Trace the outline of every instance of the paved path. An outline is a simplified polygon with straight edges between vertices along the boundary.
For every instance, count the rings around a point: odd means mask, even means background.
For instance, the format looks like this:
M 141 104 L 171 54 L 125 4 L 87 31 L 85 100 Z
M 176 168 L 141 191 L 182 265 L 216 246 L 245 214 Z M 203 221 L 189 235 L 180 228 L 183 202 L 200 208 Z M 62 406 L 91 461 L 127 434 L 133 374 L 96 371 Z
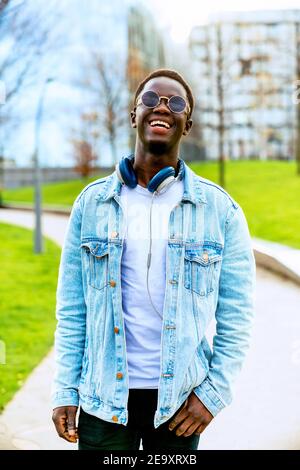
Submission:
M 0 417 L 0 449 L 16 448 L 21 449 L 74 449 L 75 447 L 61 439 L 57 436 L 51 419 L 50 389 L 54 368 L 54 355 L 52 350 L 49 354 L 33 372 L 20 390 L 16 394 L 13 399 L 7 406 L 4 412 Z M 43 233 L 54 241 L 59 245 L 62 245 L 67 224 L 68 217 L 64 216 L 47 214 L 42 217 Z M 32 229 L 34 220 L 32 212 L 28 211 L 4 210 L 0 208 L 0 221 L 3 221 Z
M 254 238 L 253 243 L 256 259 L 259 265 L 288 277 L 288 278 L 293 279 L 300 286 L 300 250 L 289 247 L 281 244 Z
M 257 273 L 257 290 L 256 317 L 251 348 L 237 382 L 234 402 L 214 419 L 201 437 L 199 449 L 300 449 L 300 308 L 300 289 L 293 283 L 258 268 Z M 77 448 L 57 438 L 51 421 L 50 386 L 54 365 L 52 351 L 33 372 L 23 387 L 8 405 L 0 419 L 0 448 L 39 449 L 72 449 Z M 44 234 L 61 244 L 63 239 L 67 218 L 60 216 L 44 215 L 43 222 Z M 0 219 L 29 227 L 32 227 L 32 214 L 15 211 L 0 210 Z M 214 324 L 209 331 L 210 341 L 214 332 Z

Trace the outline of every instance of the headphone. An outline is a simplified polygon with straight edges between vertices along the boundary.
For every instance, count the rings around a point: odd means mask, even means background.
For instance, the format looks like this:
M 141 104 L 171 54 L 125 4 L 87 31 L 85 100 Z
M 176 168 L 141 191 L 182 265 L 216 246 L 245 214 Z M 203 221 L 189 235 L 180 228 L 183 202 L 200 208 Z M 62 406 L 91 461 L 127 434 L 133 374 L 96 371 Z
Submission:
M 168 186 L 176 180 L 175 175 L 175 168 L 169 166 L 162 169 L 151 178 L 147 185 L 147 189 L 152 193 L 160 193 L 166 190 Z M 124 184 L 131 188 L 135 188 L 138 184 L 137 177 L 133 168 L 132 161 L 133 159 L 132 156 L 123 158 L 115 167 L 116 173 L 120 181 Z
M 175 168 L 169 166 L 162 169 L 152 177 L 152 179 L 148 182 L 147 189 L 153 194 L 151 202 L 149 220 L 149 249 L 147 257 L 147 267 L 146 282 L 148 295 L 152 306 L 162 320 L 162 315 L 156 308 L 152 300 L 149 287 L 149 272 L 151 264 L 152 251 L 152 209 L 154 196 L 166 191 L 166 189 L 176 181 L 179 176 L 175 177 Z M 120 162 L 115 167 L 118 178 L 121 182 L 131 188 L 135 188 L 138 184 L 136 175 L 132 165 L 133 157 L 132 156 L 122 158 Z

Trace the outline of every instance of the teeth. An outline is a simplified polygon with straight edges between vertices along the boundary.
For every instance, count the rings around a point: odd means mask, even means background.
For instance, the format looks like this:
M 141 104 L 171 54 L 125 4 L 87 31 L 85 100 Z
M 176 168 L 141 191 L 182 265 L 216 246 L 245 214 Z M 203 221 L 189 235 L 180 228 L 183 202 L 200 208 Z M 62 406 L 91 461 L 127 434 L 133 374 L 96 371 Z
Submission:
M 166 122 L 158 120 L 154 120 L 156 121 L 153 121 L 149 124 L 153 127 L 157 125 L 163 126 L 167 128 L 168 130 L 170 127 L 170 125 Z

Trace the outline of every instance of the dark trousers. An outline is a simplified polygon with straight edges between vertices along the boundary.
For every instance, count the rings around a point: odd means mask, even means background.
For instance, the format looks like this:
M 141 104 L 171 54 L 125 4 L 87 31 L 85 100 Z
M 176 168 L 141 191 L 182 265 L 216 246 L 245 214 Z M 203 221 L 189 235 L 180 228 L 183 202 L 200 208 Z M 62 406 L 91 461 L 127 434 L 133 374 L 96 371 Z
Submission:
M 79 439 L 78 450 L 139 450 L 141 439 L 142 441 L 143 450 L 197 450 L 200 436 L 193 435 L 186 437 L 176 435 L 175 430 L 169 431 L 168 426 L 172 418 L 155 429 L 153 424 L 155 411 L 157 406 L 157 389 L 130 389 L 128 401 L 128 424 L 125 426 L 121 424 L 108 422 L 86 413 L 80 408 L 78 428 Z

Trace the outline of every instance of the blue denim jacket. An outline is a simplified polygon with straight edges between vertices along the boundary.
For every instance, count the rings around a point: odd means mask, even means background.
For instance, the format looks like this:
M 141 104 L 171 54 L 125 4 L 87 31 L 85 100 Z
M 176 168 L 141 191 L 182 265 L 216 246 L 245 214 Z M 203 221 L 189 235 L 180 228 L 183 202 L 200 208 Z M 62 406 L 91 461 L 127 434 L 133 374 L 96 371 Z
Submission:
M 161 357 L 158 400 L 154 421 L 156 428 L 170 418 L 193 391 L 214 416 L 231 402 L 233 382 L 242 365 L 249 344 L 253 315 L 255 264 L 248 228 L 242 209 L 223 189 L 210 181 L 198 176 L 181 159 L 179 175 L 184 181 L 184 193 L 181 201 L 170 213 L 166 266 L 166 287 L 162 326 Z M 56 371 L 53 387 L 53 407 L 69 405 L 81 405 L 85 411 L 107 421 L 127 425 L 128 376 L 121 287 L 121 261 L 124 238 L 124 223 L 120 197 L 121 184 L 115 172 L 109 176 L 93 182 L 83 190 L 74 203 L 62 251 L 57 290 L 57 326 L 55 335 Z M 214 316 L 216 320 L 216 332 L 211 349 L 205 336 L 206 329 Z

